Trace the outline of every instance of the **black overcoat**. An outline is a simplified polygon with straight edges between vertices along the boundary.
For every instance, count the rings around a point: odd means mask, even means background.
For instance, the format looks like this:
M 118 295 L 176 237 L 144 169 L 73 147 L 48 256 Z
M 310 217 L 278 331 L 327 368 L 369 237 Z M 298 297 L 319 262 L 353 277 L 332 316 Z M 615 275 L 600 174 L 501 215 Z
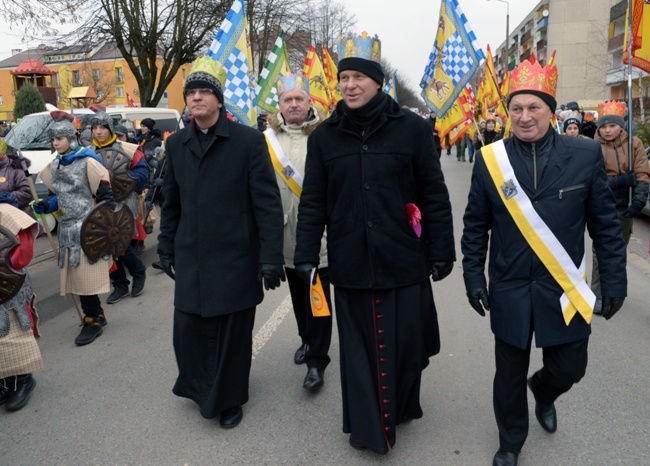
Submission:
M 174 305 L 178 310 L 207 317 L 223 315 L 254 307 L 263 300 L 262 284 L 257 279 L 259 263 L 283 265 L 283 213 L 279 191 L 264 137 L 259 131 L 228 120 L 222 108 L 216 127 L 214 138 L 204 152 L 196 136 L 198 128 L 194 122 L 169 137 L 166 143 L 167 163 L 163 189 L 165 199 L 162 209 L 158 253 L 174 256 L 176 273 Z
M 386 289 L 415 284 L 427 279 L 432 261 L 453 262 L 455 258 L 451 205 L 433 140 L 433 133 L 425 120 L 411 112 L 402 110 L 391 98 L 387 98 L 384 111 L 363 135 L 343 115 L 341 101 L 331 116 L 315 129 L 309 138 L 303 189 L 299 209 L 295 263 L 318 264 L 322 232 L 327 227 L 329 269 L 332 285 L 361 289 Z M 405 207 L 410 203 L 416 204 L 422 213 L 422 236 L 418 237 L 409 223 Z
M 469 198 L 464 217 L 464 230 L 461 242 L 464 278 L 467 291 L 487 286 L 484 269 L 489 243 L 489 295 L 491 326 L 496 337 L 516 347 L 526 348 L 532 323 L 538 348 L 584 340 L 590 333 L 590 327 L 579 313 L 566 326 L 560 307 L 560 297 L 563 291 L 529 246 L 505 207 L 489 174 L 483 156 L 479 152 L 473 171 Z M 506 139 L 504 143 L 516 176 L 536 211 L 555 235 L 578 267 L 585 253 L 585 226 L 592 237 L 601 271 L 603 296 L 622 297 L 626 295 L 626 249 L 617 217 L 613 192 L 608 188 L 602 155 L 598 144 L 590 140 L 558 135 L 551 128 L 544 139 L 550 145 L 548 163 L 536 190 L 525 164 L 524 157 L 532 157 L 533 145 L 519 140 L 514 137 Z

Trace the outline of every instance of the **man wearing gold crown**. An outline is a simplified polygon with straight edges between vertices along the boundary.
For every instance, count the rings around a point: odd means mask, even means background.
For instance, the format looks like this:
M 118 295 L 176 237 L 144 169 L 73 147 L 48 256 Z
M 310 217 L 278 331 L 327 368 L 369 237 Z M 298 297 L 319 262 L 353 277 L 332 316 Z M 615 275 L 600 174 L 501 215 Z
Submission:
M 620 308 L 626 295 L 625 246 L 614 211 L 614 199 L 607 182 L 598 145 L 589 140 L 558 135 L 550 125 L 556 106 L 557 67 L 553 65 L 541 66 L 534 56 L 513 70 L 508 104 L 512 125 L 512 137 L 482 148 L 476 159 L 461 240 L 464 279 L 470 304 L 483 317 L 489 309 L 495 341 L 494 409 L 499 432 L 500 446 L 493 460 L 494 465 L 515 465 L 528 433 L 527 383 L 535 398 L 535 416 L 544 430 L 553 434 L 558 426 L 554 401 L 584 377 L 587 364 L 587 348 L 595 296 L 585 282 L 584 231 L 588 228 L 598 257 L 607 259 L 602 267 L 605 314 L 609 320 Z M 543 367 L 527 379 L 533 332 L 536 346 L 543 348 Z M 489 240 L 489 295 L 484 272 Z
M 380 64 L 379 39 L 364 32 L 358 37 L 350 34 L 340 40 L 338 76 L 343 100 L 338 103 L 333 113 L 309 136 L 305 177 L 299 210 L 295 262 L 297 273 L 309 282 L 311 269 L 319 265 L 322 234 L 327 227 L 329 272 L 334 289 L 339 337 L 343 408 L 343 431 L 350 434 L 349 443 L 356 448 L 367 448 L 383 455 L 395 445 L 397 425 L 423 416 L 419 398 L 422 370 L 428 365 L 429 357 L 440 351 L 439 331 L 430 278 L 441 280 L 451 273 L 455 256 L 451 207 L 431 129 L 425 120 L 398 105 L 391 97 L 381 91 L 384 75 Z
M 162 207 L 158 251 L 162 268 L 175 281 L 173 342 L 179 373 L 173 393 L 194 400 L 205 418 L 219 417 L 222 428 L 236 427 L 243 418 L 242 405 L 247 402 L 252 353 L 252 334 L 256 307 L 263 299 L 262 281 L 267 290 L 276 288 L 284 278 L 282 249 L 283 219 L 281 199 L 264 137 L 258 130 L 230 121 L 226 115 L 222 88 L 226 75 L 222 64 L 206 56 L 197 60 L 186 80 L 184 90 L 186 104 L 194 119 L 188 126 L 170 136 L 167 141 L 167 166 L 163 184 L 164 202 Z
M 638 216 L 647 202 L 648 196 L 650 176 L 650 169 L 642 141 L 636 137 L 632 137 L 633 147 L 632 157 L 629 156 L 629 135 L 625 128 L 624 117 L 626 110 L 626 105 L 622 102 L 610 101 L 598 105 L 599 116 L 594 140 L 600 144 L 608 178 L 608 183 L 614 194 L 616 201 L 616 213 L 621 225 L 626 245 L 632 235 L 633 219 Z M 591 288 L 598 298 L 594 312 L 602 315 L 602 306 L 599 263 L 595 254 L 593 260 Z
M 317 317 L 313 316 L 310 304 L 310 286 L 297 275 L 294 264 L 294 254 L 296 243 L 296 230 L 307 148 L 307 138 L 322 121 L 322 117 L 311 103 L 309 93 L 309 81 L 301 75 L 289 74 L 278 79 L 277 84 L 279 112 L 272 116 L 269 121 L 269 128 L 264 132 L 274 166 L 282 200 L 285 219 L 284 230 L 284 252 L 285 270 L 300 338 L 302 343 L 294 355 L 294 363 L 299 364 L 307 363 L 308 371 L 302 386 L 308 390 L 317 390 L 324 385 L 324 371 L 330 360 L 328 353 L 331 340 L 332 318 L 328 316 Z M 326 300 L 331 309 L 329 279 L 327 262 L 326 239 L 321 240 L 319 273 Z

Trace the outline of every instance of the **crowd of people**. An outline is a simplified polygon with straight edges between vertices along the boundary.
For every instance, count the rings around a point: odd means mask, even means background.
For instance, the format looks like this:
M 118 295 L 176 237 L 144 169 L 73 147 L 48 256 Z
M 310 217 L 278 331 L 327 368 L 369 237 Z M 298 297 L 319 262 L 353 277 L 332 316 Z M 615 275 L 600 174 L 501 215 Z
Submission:
M 162 202 L 157 267 L 173 280 L 173 345 L 179 373 L 172 393 L 196 401 L 203 418 L 218 418 L 222 428 L 234 428 L 243 420 L 243 406 L 248 400 L 255 313 L 265 294 L 287 281 L 300 341 L 292 361 L 308 367 L 302 386 L 313 393 L 324 385 L 333 325 L 332 313 L 316 314 L 314 290 L 322 287 L 321 303 L 335 312 L 339 338 L 343 428 L 352 447 L 385 455 L 396 445 L 396 426 L 421 418 L 420 391 L 423 370 L 440 350 L 440 331 L 431 281 L 444 280 L 453 270 L 456 258 L 451 205 L 442 170 L 435 112 L 425 119 L 401 107 L 384 92 L 379 37 L 365 34 L 343 36 L 339 46 L 338 77 L 342 98 L 327 119 L 310 102 L 308 80 L 296 73 L 278 78 L 278 112 L 259 122 L 259 131 L 228 119 L 224 103 L 225 69 L 209 57 L 198 58 L 186 79 L 183 96 L 192 119 L 165 141 L 165 166 L 149 164 L 161 142 L 153 120 L 142 120 L 138 144 L 129 142 L 127 125 L 115 125 L 102 108 L 94 108 L 90 138 L 83 144 L 69 114 L 54 111 L 50 135 L 56 158 L 38 175 L 53 195 L 34 204 L 36 214 L 59 212 L 57 261 L 61 271 L 61 293 L 80 297 L 84 325 L 74 343 L 85 346 L 101 335 L 108 321 L 98 295 L 110 291 L 108 305 L 143 292 L 147 273 L 135 250 L 146 234 L 137 202 Z M 489 114 L 457 150 L 457 161 L 465 161 L 465 143 L 473 170 L 461 241 L 463 277 L 469 305 L 482 317 L 489 313 L 496 346 L 493 403 L 499 442 L 493 465 L 516 465 L 528 433 L 527 389 L 534 395 L 536 421 L 550 434 L 558 428 L 555 401 L 585 376 L 593 313 L 610 320 L 622 307 L 627 293 L 626 250 L 633 219 L 647 203 L 650 171 L 641 140 L 626 133 L 624 106 L 616 102 L 602 103 L 596 123 L 573 107 L 556 115 L 557 67 L 526 61 L 515 67 L 507 101 L 511 134 L 503 139 L 503 122 Z M 22 210 L 31 197 L 20 169 L 0 178 L 0 216 L 3 236 L 18 238 L 9 260 L 24 282 L 12 296 L 0 295 L 0 401 L 13 411 L 25 405 L 36 383 L 31 374 L 42 366 L 35 339 L 38 335 L 33 297 L 26 266 L 31 258 L 35 224 Z M 132 211 L 134 235 L 121 255 L 90 258 L 82 246 L 81 223 L 100 202 L 112 212 Z M 586 281 L 585 231 L 593 238 L 593 269 L 590 287 Z M 543 353 L 542 367 L 528 377 L 533 339 Z M 0 144 L 0 171 L 16 165 Z M 19 339 L 26 348 L 15 354 L 5 343 Z M 629 157 L 627 141 L 632 136 L 634 153 Z

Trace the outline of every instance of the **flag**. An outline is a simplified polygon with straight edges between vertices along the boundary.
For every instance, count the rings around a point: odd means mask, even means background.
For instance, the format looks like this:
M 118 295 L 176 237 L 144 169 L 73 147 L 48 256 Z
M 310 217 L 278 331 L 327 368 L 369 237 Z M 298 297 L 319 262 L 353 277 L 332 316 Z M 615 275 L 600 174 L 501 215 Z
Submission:
M 449 144 L 452 145 L 466 133 L 473 123 L 474 119 L 473 111 L 475 103 L 473 91 L 469 82 L 461 91 L 457 99 L 446 114 L 437 118 L 436 125 L 436 129 L 438 130 L 440 139 L 443 140 L 449 135 Z
M 397 89 L 396 91 L 397 81 L 396 75 L 394 72 L 391 77 L 386 84 L 383 89 L 383 93 L 384 92 L 392 97 L 395 101 L 396 102 L 398 102 Z
M 420 86 L 423 90 L 421 94 L 430 110 L 442 117 L 454 105 L 464 87 L 469 81 L 478 68 L 480 61 L 486 57 L 478 45 L 477 40 L 458 4 L 458 0 L 442 0 L 439 18 L 437 25 L 438 30 Z
M 289 63 L 284 35 L 284 31 L 281 29 L 279 34 L 260 74 L 258 82 L 257 103 L 259 107 L 270 113 L 276 113 L 278 110 L 278 98 L 276 86 L 277 79 L 281 75 L 290 73 Z
M 127 92 L 126 95 L 127 107 L 134 107 L 136 106 L 134 101 Z
M 245 13 L 245 0 L 235 0 L 226 16 L 207 53 L 211 58 L 222 63 L 226 71 L 226 82 L 223 90 L 226 109 L 236 117 L 238 121 L 249 126 L 256 126 L 257 120 L 255 109 L 254 81 L 252 67 L 252 55 L 248 35 L 248 25 Z
M 303 75 L 308 78 L 309 82 L 310 96 L 314 105 L 322 110 L 325 115 L 329 115 L 330 104 L 332 100 L 330 89 L 327 84 L 324 69 L 313 45 L 311 44 L 304 62 L 303 71 Z
M 487 51 L 485 71 L 485 79 L 484 83 L 485 87 L 484 92 L 484 97 L 487 107 L 492 107 L 497 105 L 500 100 L 499 88 L 497 84 L 497 80 L 494 62 L 493 59 L 489 44 L 487 46 Z
M 324 45 L 322 48 L 323 58 L 323 64 L 324 72 L 330 92 L 332 99 L 332 105 L 335 106 L 338 101 L 342 98 L 339 87 L 338 82 L 338 71 L 337 67 L 327 49 Z
M 506 70 L 501 84 L 500 91 L 500 93 L 503 98 L 507 98 L 509 91 L 510 79 L 509 72 L 507 71 Z
M 650 73 L 650 3 L 643 0 L 632 0 L 632 65 L 649 73 Z M 623 62 L 628 65 L 628 44 L 630 29 L 628 20 L 630 15 L 626 14 L 625 42 L 624 47 Z

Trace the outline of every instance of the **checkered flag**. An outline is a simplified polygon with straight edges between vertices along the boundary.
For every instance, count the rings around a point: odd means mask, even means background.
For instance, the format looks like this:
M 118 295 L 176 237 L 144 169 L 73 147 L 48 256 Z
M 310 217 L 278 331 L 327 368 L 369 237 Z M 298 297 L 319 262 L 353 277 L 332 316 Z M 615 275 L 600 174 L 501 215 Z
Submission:
M 278 98 L 276 84 L 278 77 L 283 73 L 290 73 L 284 35 L 284 31 L 280 30 L 280 32 L 261 72 L 260 72 L 257 90 L 257 103 L 260 108 L 270 113 L 276 113 L 278 110 Z
M 224 106 L 236 117 L 238 121 L 249 126 L 255 126 L 257 117 L 255 111 L 254 74 L 251 67 L 252 57 L 247 31 L 248 27 L 245 12 L 245 0 L 235 0 L 231 8 L 218 31 L 208 51 L 207 55 L 223 64 L 226 74 L 226 82 L 223 90 L 224 96 Z
M 480 61 L 486 58 L 478 44 L 476 37 L 460 7 L 457 0 L 443 0 L 437 26 L 438 30 L 434 44 L 420 84 L 422 95 L 428 107 L 440 117 L 446 114 L 454 104 L 461 92 L 478 68 Z

